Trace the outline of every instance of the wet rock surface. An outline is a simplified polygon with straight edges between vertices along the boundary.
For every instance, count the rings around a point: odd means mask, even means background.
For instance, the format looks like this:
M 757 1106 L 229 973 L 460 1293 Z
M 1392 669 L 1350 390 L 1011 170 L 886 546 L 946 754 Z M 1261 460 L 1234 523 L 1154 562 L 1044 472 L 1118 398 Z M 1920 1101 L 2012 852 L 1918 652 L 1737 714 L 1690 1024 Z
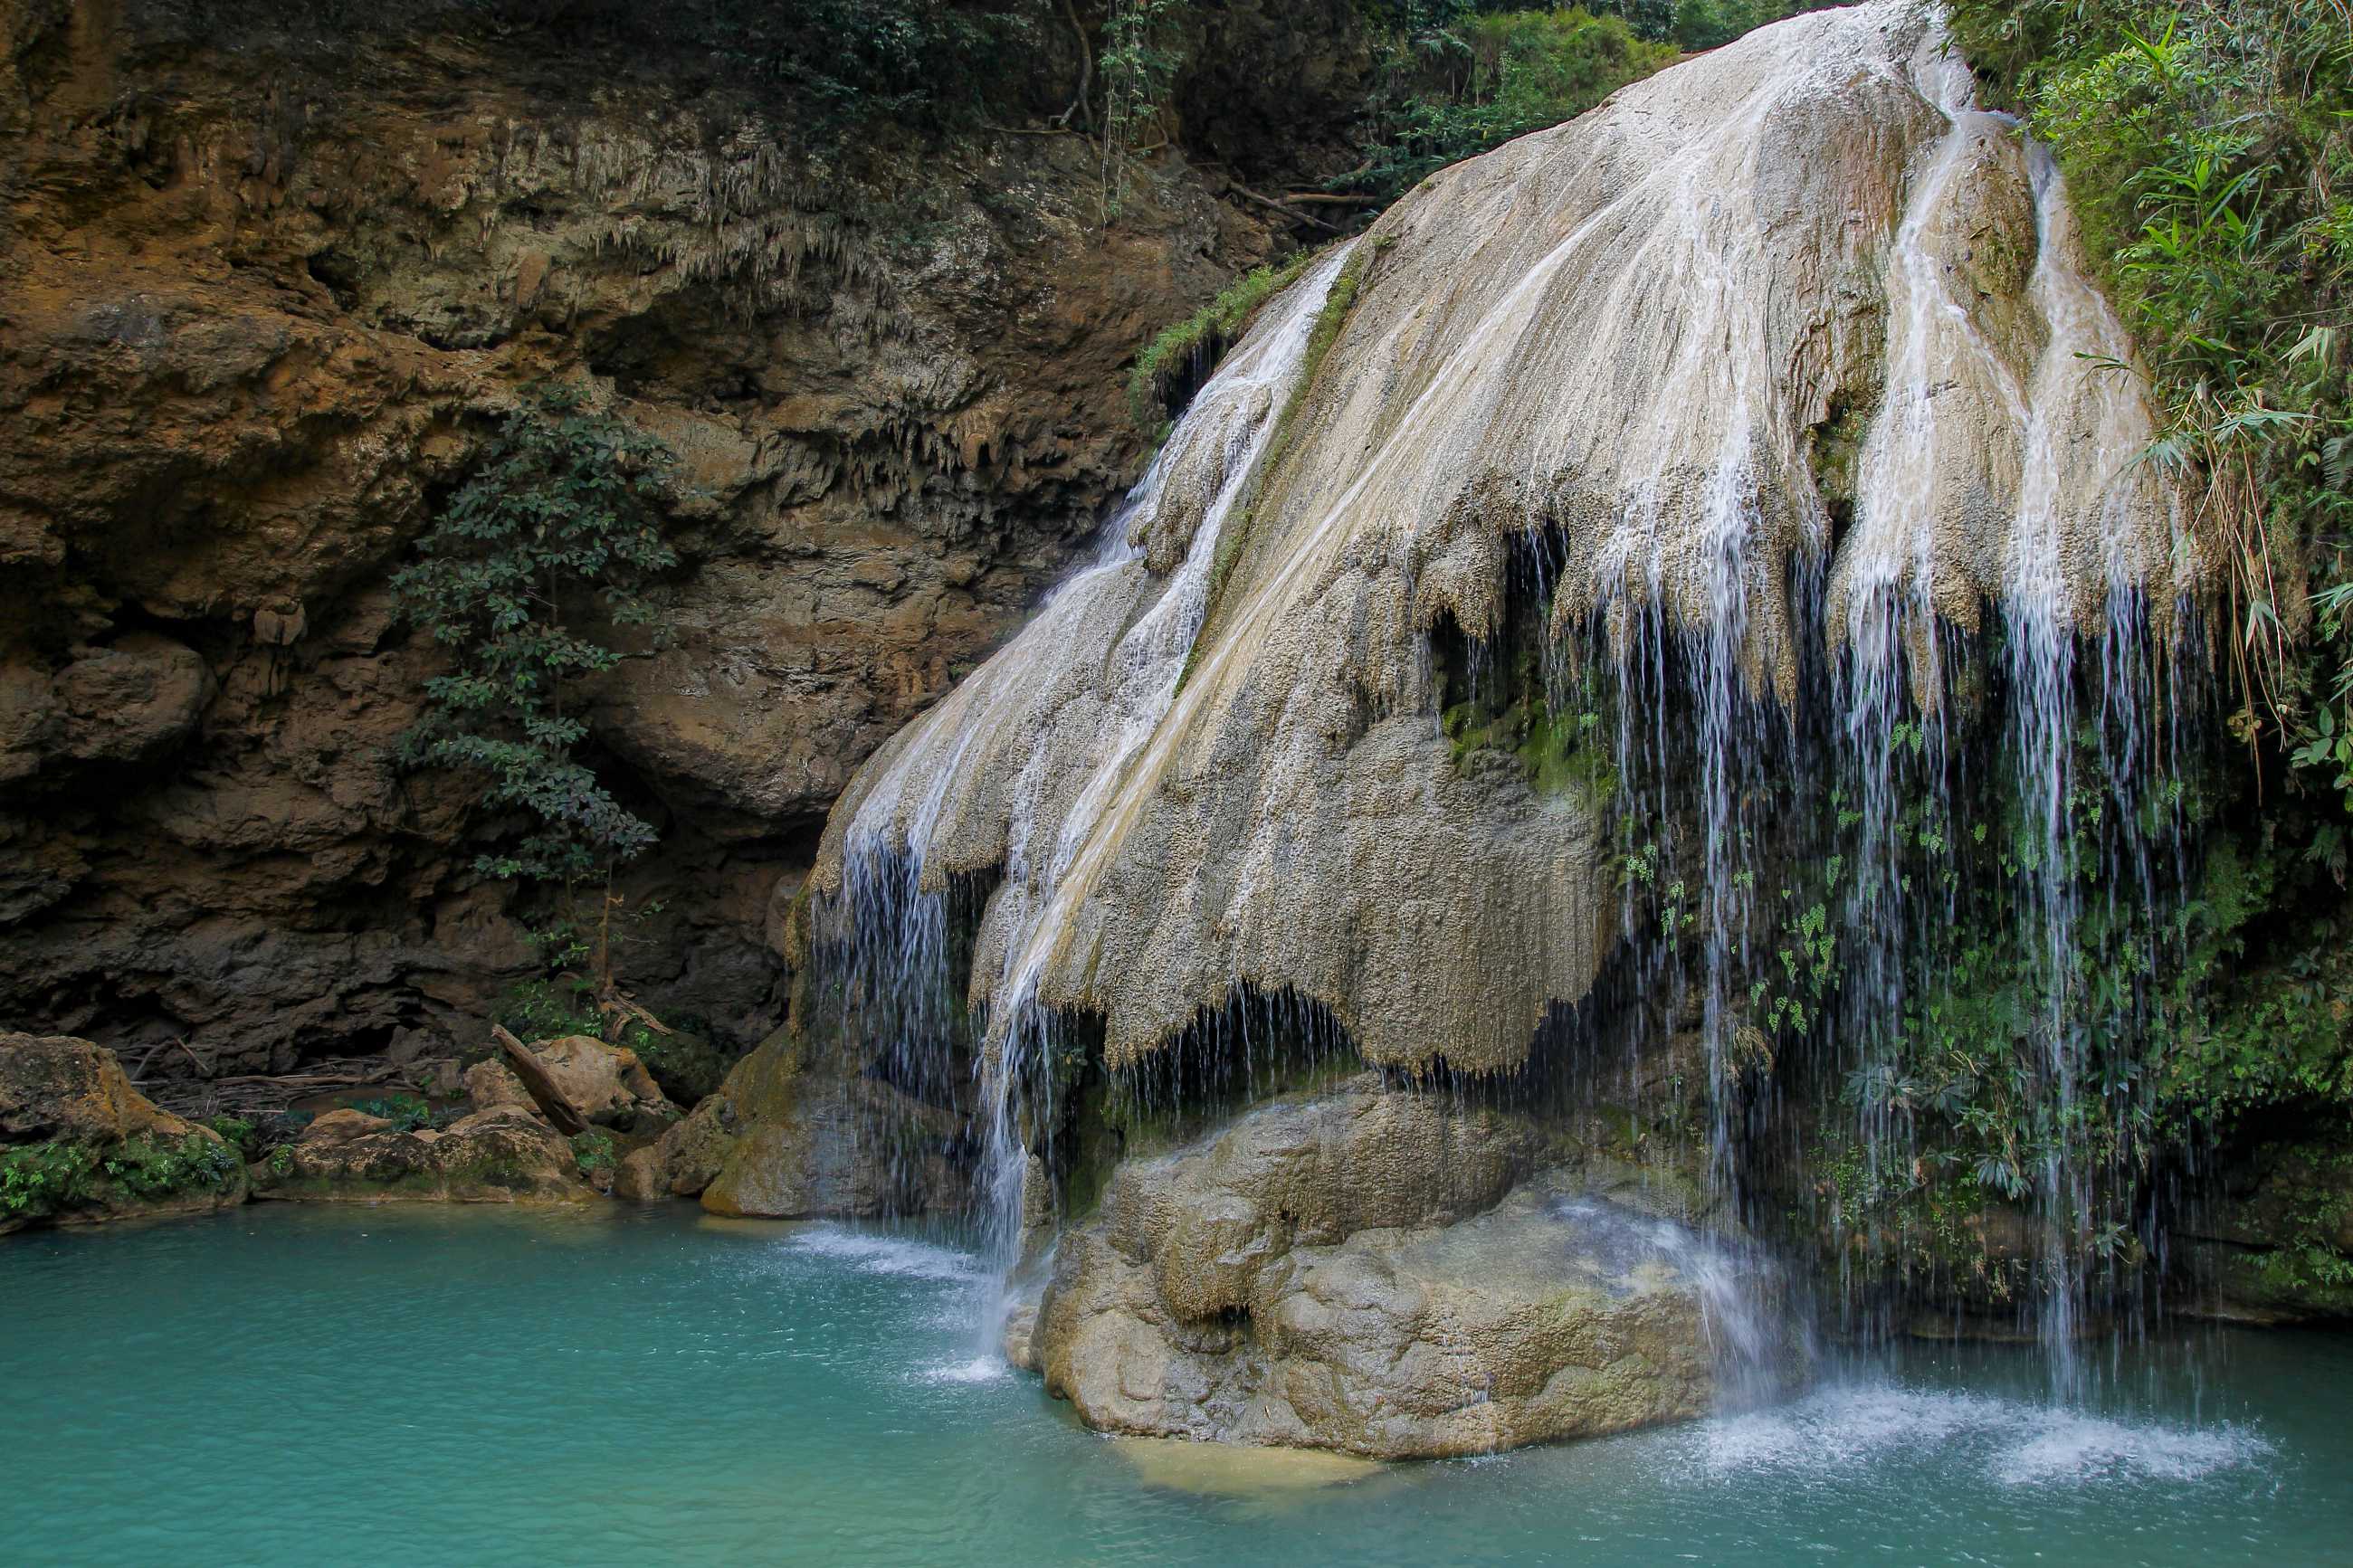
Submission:
M 825 898 L 854 903 L 892 856 L 918 863 L 923 889 L 1005 870 L 981 917 L 971 990 L 1004 1037 L 1050 1011 L 1101 1016 L 1113 1067 L 1171 1046 L 1247 981 L 1325 1007 L 1371 1065 L 1511 1070 L 1553 1007 L 1586 996 L 1622 933 L 1602 779 L 1628 759 L 1568 734 L 1558 786 L 1540 791 L 1517 769 L 1464 767 L 1447 731 L 1438 627 L 1482 644 L 1501 633 L 1515 594 L 1514 553 L 1541 540 L 1539 636 L 1563 664 L 1641 681 L 1640 649 L 1668 639 L 1710 671 L 1712 704 L 1750 697 L 1799 710 L 1799 642 L 1848 637 L 1849 611 L 1893 616 L 1907 638 L 1978 623 L 1982 605 L 2031 603 L 2073 628 L 2096 629 L 2112 589 L 2162 605 L 2211 588 L 2221 558 L 2140 454 L 2155 433 L 2139 384 L 2084 366 L 2132 353 L 2125 330 L 2091 291 L 2069 221 L 1997 118 L 1968 110 L 1969 79 L 1929 4 L 1886 0 L 1797 16 L 1625 88 L 1590 113 L 1438 172 L 1355 240 L 1341 280 L 1311 271 L 1262 318 L 1163 450 L 1163 485 L 1130 521 L 1131 535 L 1168 584 L 1156 603 L 1108 567 L 1071 581 L 1026 637 L 993 658 L 960 691 L 868 763 L 831 817 L 811 882 Z M 1814 447 L 1841 405 L 1902 409 L 1903 447 L 1863 454 L 1852 531 L 1837 538 Z M 1303 297 L 1328 284 L 1310 353 L 1280 375 L 1239 373 Z M 1284 437 L 1243 483 L 1248 504 L 1201 505 L 1243 465 L 1228 414 L 1270 418 Z M 1824 627 L 1803 625 L 1793 591 L 1815 561 L 1836 589 Z M 1214 561 L 1206 598 L 1180 603 L 1178 561 Z M 1905 226 L 1924 203 L 1959 216 L 1923 235 Z M 1958 294 L 1947 293 L 1964 254 L 1983 257 Z M 1661 278 L 1721 281 L 1661 294 Z
M 85 1039 L 0 1032 L 0 1234 L 38 1224 L 81 1225 L 174 1215 L 207 1213 L 241 1203 L 247 1195 L 248 1176 L 236 1152 L 213 1131 L 162 1110 L 138 1092 L 111 1052 Z
M 616 1197 L 636 1201 L 699 1197 L 724 1168 L 741 1128 L 733 1101 L 722 1093 L 707 1097 L 690 1115 L 664 1131 L 657 1142 L 630 1152 L 620 1162 L 614 1190 Z
M 731 1117 L 737 1126 L 700 1195 L 704 1208 L 718 1215 L 749 1217 L 877 1217 L 912 1213 L 952 1213 L 966 1209 L 971 1196 L 966 1168 L 952 1156 L 967 1142 L 966 1121 L 955 1108 L 923 1101 L 863 1073 L 838 1056 L 816 1050 L 784 1029 L 739 1063 L 721 1092 L 726 1110 L 697 1108 L 701 1132 L 681 1131 L 669 1156 L 676 1182 L 699 1178 L 705 1162 L 720 1149 L 719 1117 Z
M 298 1141 L 281 1147 L 254 1167 L 256 1198 L 284 1201 L 381 1203 L 432 1202 L 568 1204 L 593 1201 L 594 1194 L 582 1182 L 572 1145 L 526 1110 L 501 1104 L 464 1116 L 444 1129 L 398 1130 L 384 1120 L 355 1110 L 338 1110 L 319 1117 Z
M 1335 1449 L 1373 1458 L 1442 1457 L 1596 1434 L 1696 1415 L 1714 1407 L 1731 1376 L 1720 1348 L 1737 1325 L 1707 1315 L 1770 1279 L 1747 1248 L 1678 1216 L 1676 1200 L 1623 1166 L 1567 1159 L 1517 1120 L 1359 1079 L 1340 1093 L 1255 1110 L 1200 1145 L 1119 1170 L 1094 1220 L 1062 1235 L 1035 1332 L 1048 1386 L 1096 1428 L 1124 1433 Z M 1747 1373 L 1770 1383 L 1794 1374 L 1799 1363 L 1786 1324 L 1749 1331 Z

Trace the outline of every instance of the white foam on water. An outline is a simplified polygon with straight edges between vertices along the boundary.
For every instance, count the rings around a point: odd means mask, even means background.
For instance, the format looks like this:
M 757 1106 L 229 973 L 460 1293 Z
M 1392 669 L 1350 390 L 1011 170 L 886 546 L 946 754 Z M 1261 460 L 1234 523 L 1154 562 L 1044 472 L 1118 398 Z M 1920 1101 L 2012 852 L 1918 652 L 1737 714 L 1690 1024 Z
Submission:
M 917 1380 L 932 1384 L 971 1384 L 1001 1382 L 1012 1377 L 1012 1369 L 999 1357 L 983 1355 L 961 1362 L 934 1365 L 921 1369 L 915 1374 Z
M 846 1263 L 862 1272 L 956 1283 L 971 1283 L 984 1279 L 984 1271 L 974 1256 L 937 1245 L 902 1238 L 865 1234 L 832 1226 L 816 1226 L 795 1234 L 789 1244 L 794 1249 Z
M 2193 1426 L 2115 1419 L 2014 1399 L 1886 1384 L 1845 1384 L 1822 1390 L 1778 1409 L 1711 1419 L 1693 1429 L 1694 1473 L 1709 1481 L 1765 1471 L 1827 1480 L 1890 1460 L 1940 1458 L 1958 1474 L 1980 1474 L 2004 1485 L 2075 1485 L 2111 1480 L 2186 1481 L 2257 1463 L 2274 1452 L 2272 1444 L 2254 1431 L 2230 1424 Z
M 1894 1449 L 1937 1447 L 1969 1430 L 1984 1428 L 1998 1419 L 2000 1402 L 1968 1394 L 1921 1393 L 1892 1385 L 1859 1385 L 1823 1390 L 1782 1408 L 1709 1420 L 1700 1426 L 1704 1465 L 1714 1475 L 1767 1469 L 1846 1469 Z
M 2010 1485 L 2067 1483 L 2111 1478 L 2186 1481 L 2253 1463 L 2273 1453 L 2273 1445 L 2253 1432 L 2228 1424 L 2199 1428 L 2127 1424 L 2063 1411 L 2044 1413 L 2032 1437 L 2004 1451 L 1996 1468 L 1997 1478 Z

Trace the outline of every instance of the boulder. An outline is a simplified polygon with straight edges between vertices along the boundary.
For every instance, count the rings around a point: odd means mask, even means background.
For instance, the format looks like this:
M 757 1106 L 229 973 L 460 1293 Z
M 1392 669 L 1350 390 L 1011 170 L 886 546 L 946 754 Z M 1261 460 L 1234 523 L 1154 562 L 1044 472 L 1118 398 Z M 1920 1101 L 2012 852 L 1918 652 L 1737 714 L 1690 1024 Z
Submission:
M 594 1194 L 582 1184 L 572 1145 L 523 1108 L 503 1104 L 475 1111 L 443 1130 L 394 1131 L 388 1122 L 347 1110 L 320 1116 L 296 1142 L 281 1146 L 254 1168 L 257 1198 L 319 1202 L 490 1202 L 575 1203 L 593 1201 Z
M 780 1218 L 861 1217 L 954 1211 L 969 1202 L 969 1179 L 951 1154 L 964 1140 L 967 1122 L 956 1110 L 914 1098 L 831 1058 L 809 1059 L 789 1030 L 778 1030 L 733 1068 L 723 1091 L 741 1126 L 701 1196 L 706 1210 L 728 1216 Z
M 215 1132 L 160 1109 L 135 1089 L 112 1053 L 85 1039 L 0 1033 L 0 1234 L 38 1224 L 76 1225 L 154 1215 L 212 1212 L 245 1201 L 248 1183 L 238 1154 Z
M 572 1036 L 533 1043 L 528 1048 L 566 1098 L 591 1124 L 623 1131 L 649 1131 L 676 1120 L 679 1114 L 632 1049 L 587 1036 Z
M 656 1142 L 629 1152 L 621 1162 L 613 1190 L 616 1196 L 636 1202 L 700 1196 L 722 1170 L 738 1135 L 733 1106 L 723 1094 L 707 1097 L 690 1116 L 668 1129 Z
M 463 1081 L 465 1094 L 476 1109 L 484 1110 L 501 1106 L 517 1106 L 528 1110 L 533 1108 L 531 1100 L 521 1082 L 504 1064 L 493 1058 L 475 1064 L 465 1072 Z
M 1799 1369 L 1794 1332 L 1778 1315 L 1777 1277 L 1740 1236 L 1707 1229 L 1681 1196 L 1606 1160 L 1558 1160 L 1519 1119 L 1438 1096 L 1387 1091 L 1369 1076 L 1328 1097 L 1278 1102 L 1180 1152 L 1120 1168 L 1095 1220 L 1062 1235 L 1029 1352 L 1042 1362 L 1047 1385 L 1100 1431 L 1334 1449 L 1377 1458 L 1458 1456 L 1697 1416 L 1727 1399 L 1778 1388 Z

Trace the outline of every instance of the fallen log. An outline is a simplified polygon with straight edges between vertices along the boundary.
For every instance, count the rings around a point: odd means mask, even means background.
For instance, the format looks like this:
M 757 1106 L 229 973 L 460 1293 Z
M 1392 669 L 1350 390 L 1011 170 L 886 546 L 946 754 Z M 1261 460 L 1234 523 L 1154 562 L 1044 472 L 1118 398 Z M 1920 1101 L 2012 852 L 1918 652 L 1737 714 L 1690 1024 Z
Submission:
M 492 1025 L 492 1035 L 528 1095 L 558 1131 L 571 1137 L 586 1131 L 591 1123 L 573 1103 L 533 1052 L 503 1026 Z

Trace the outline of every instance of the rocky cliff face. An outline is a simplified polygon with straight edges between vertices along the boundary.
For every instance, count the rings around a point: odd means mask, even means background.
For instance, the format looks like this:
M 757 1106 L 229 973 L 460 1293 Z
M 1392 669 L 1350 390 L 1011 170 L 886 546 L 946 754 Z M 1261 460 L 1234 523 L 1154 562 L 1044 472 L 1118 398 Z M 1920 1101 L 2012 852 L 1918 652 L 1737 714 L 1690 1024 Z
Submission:
M 1119 402 L 1120 368 L 1139 340 L 1272 248 L 1270 232 L 1169 151 L 1105 228 L 1093 156 L 1077 137 L 1003 134 L 812 158 L 787 110 L 712 91 L 698 61 L 566 57 L 533 35 L 319 42 L 326 23 L 206 27 L 183 7 L 0 4 L 0 1019 L 126 1046 L 182 1036 L 216 1064 L 280 1069 L 309 1055 L 445 1050 L 529 962 L 508 890 L 467 870 L 480 821 L 460 782 L 396 773 L 390 755 L 432 657 L 394 617 L 384 580 L 519 387 L 545 377 L 575 381 L 679 449 L 701 494 L 676 520 L 684 566 L 659 592 L 671 646 L 623 669 L 599 698 L 593 745 L 665 841 L 634 879 L 671 912 L 630 964 L 647 998 L 747 1044 L 782 1016 L 786 980 L 766 913 L 805 870 L 826 808 L 864 755 L 1004 637 L 1136 470 L 1140 443 Z

